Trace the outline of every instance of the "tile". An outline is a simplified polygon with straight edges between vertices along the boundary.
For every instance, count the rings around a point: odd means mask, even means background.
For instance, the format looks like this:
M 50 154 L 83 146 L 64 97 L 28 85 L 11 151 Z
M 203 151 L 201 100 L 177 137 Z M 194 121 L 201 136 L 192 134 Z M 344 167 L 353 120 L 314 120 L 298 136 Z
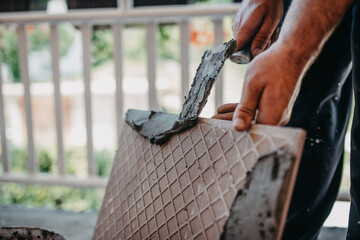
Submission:
M 188 187 L 184 188 L 184 190 L 182 192 L 183 197 L 185 205 L 186 204 L 188 204 L 194 197 L 193 191 L 190 185 Z
M 231 220 L 237 213 L 232 209 L 235 204 L 241 204 L 251 209 L 258 209 L 264 211 L 273 207 L 277 207 L 277 225 L 270 221 L 268 225 L 264 224 L 264 229 L 255 228 L 264 231 L 271 229 L 275 233 L 268 236 L 278 239 L 281 234 L 288 207 L 305 136 L 303 130 L 259 125 L 254 125 L 248 132 L 237 132 L 233 130 L 231 122 L 211 119 L 199 119 L 199 123 L 194 127 L 182 133 L 173 136 L 168 142 L 161 146 L 151 144 L 128 126 L 124 123 L 119 144 L 119 152 L 115 160 L 95 229 L 93 239 L 103 239 L 120 237 L 124 239 L 210 239 L 218 239 Z M 254 177 L 249 184 L 245 184 L 250 175 L 257 172 L 262 163 L 274 161 L 274 153 L 281 151 L 286 151 L 292 160 L 289 166 L 289 173 L 285 179 L 273 183 L 271 176 L 278 180 L 281 174 L 275 176 L 270 172 L 265 175 L 269 177 L 267 188 L 261 188 L 263 195 L 277 193 L 283 187 L 285 193 L 278 202 L 270 201 L 272 206 L 266 206 L 262 200 L 253 199 L 245 204 L 239 197 L 245 192 L 249 195 L 254 195 L 253 190 L 265 184 L 257 182 L 259 177 Z M 243 225 L 242 229 L 250 229 L 238 234 L 249 234 L 252 230 Z M 243 221 L 253 223 L 248 213 Z M 270 209 L 271 220 L 276 217 Z M 287 157 L 283 157 L 278 161 L 285 161 Z M 251 203 L 258 208 L 245 205 Z M 266 218 L 267 214 L 261 215 Z
M 166 223 L 165 225 L 164 225 L 160 227 L 159 228 L 159 233 L 160 239 L 164 239 L 168 238 L 169 235 Z M 145 237 L 143 238 L 141 239 L 143 239 L 147 238 Z
M 170 236 L 170 240 L 177 240 L 181 239 L 179 232 L 176 232 Z
M 175 213 L 174 207 L 172 203 L 168 203 L 170 204 L 166 205 L 164 211 L 165 209 L 165 215 L 167 219 L 171 219 L 169 218 L 172 217 Z
M 195 235 L 203 230 L 203 228 L 201 220 L 199 217 L 196 217 L 190 221 L 191 232 L 194 236 Z
M 193 219 L 196 215 L 197 217 L 198 211 L 199 213 L 198 206 L 196 200 L 192 200 L 185 208 L 187 212 L 188 216 L 189 219 Z
M 220 216 L 226 215 L 227 211 L 226 212 L 226 207 L 224 201 L 222 199 L 218 199 L 215 203 L 213 203 L 211 207 L 213 211 L 215 216 L 222 217 Z
M 216 224 L 212 224 L 209 228 L 205 230 L 205 232 L 207 239 L 214 239 L 214 236 L 218 236 L 220 235 L 217 229 L 217 228 Z
M 179 226 L 183 226 L 183 225 L 188 223 L 187 214 L 185 210 L 183 209 L 177 213 L 176 216 L 177 221 Z
M 171 234 L 175 233 L 178 229 L 178 226 L 176 218 L 177 217 L 174 217 L 170 218 L 167 222 L 168 227 L 170 234 Z
M 181 239 L 191 239 L 191 231 L 189 226 L 188 224 L 186 225 L 180 229 Z

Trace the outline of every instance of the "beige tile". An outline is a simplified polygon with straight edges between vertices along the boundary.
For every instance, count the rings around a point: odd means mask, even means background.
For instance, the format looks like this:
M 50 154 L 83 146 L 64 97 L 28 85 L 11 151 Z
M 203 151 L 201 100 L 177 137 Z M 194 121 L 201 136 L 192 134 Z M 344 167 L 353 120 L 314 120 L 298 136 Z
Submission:
M 175 135 L 165 144 L 161 146 L 151 144 L 130 127 L 124 124 L 117 154 L 95 230 L 94 239 L 115 239 L 119 236 L 123 239 L 136 238 L 175 239 L 219 239 L 230 213 L 231 208 L 238 192 L 243 189 L 245 185 L 247 172 L 252 171 L 261 157 L 280 149 L 286 149 L 295 161 L 291 166 L 289 178 L 285 178 L 286 183 L 280 186 L 286 186 L 285 195 L 280 199 L 281 203 L 280 215 L 277 231 L 281 232 L 286 215 L 303 145 L 305 134 L 302 130 L 258 125 L 254 125 L 249 132 L 238 132 L 233 130 L 231 122 L 209 119 L 200 119 L 198 125 L 180 134 Z

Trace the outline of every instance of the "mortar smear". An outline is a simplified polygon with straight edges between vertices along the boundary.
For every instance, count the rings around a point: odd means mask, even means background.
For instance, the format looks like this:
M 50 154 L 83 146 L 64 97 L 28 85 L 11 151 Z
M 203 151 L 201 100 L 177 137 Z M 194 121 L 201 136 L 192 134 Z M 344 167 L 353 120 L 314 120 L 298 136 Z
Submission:
M 126 121 L 132 128 L 140 133 L 144 137 L 149 139 L 151 143 L 159 144 L 160 145 L 168 141 L 168 140 L 172 135 L 183 131 L 196 125 L 199 116 L 206 103 L 213 85 L 226 59 L 235 51 L 236 45 L 236 41 L 232 39 L 229 41 L 205 52 L 198 68 L 189 92 L 185 99 L 180 115 L 171 115 L 160 112 L 146 111 L 148 112 L 134 110 L 130 109 L 126 115 Z

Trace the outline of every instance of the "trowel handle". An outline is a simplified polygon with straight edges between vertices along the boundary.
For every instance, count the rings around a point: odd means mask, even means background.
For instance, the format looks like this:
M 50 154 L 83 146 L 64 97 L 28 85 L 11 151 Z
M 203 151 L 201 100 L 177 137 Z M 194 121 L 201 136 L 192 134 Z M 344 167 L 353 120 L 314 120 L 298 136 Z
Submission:
M 251 42 L 245 46 L 245 47 L 238 51 L 232 54 L 229 58 L 232 62 L 234 62 L 238 64 L 246 64 L 250 62 L 251 58 Z

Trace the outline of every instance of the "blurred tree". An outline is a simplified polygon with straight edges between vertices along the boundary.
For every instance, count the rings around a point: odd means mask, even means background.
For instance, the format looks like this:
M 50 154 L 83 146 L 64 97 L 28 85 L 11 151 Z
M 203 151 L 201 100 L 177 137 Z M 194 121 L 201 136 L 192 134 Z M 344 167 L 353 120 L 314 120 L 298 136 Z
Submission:
M 50 154 L 48 151 L 44 150 L 40 150 L 38 154 L 38 158 L 39 164 L 40 172 L 44 173 L 48 173 L 53 172 L 53 165 L 55 165 L 54 158 L 50 156 Z
M 14 83 L 15 82 L 19 82 L 20 76 L 19 66 L 18 55 L 18 46 L 17 42 L 18 42 L 16 33 L 14 28 L 12 27 L 8 27 L 8 26 L 2 28 L 1 35 L 2 42 L 1 47 L 2 62 L 4 62 L 9 68 L 13 78 Z
M 58 186 L 25 185 L 24 184 L 6 183 L 0 183 L 0 205 L 8 205 L 17 204 L 32 207 L 58 208 L 61 209 L 74 211 L 95 210 L 99 211 L 104 194 L 104 189 L 88 188 L 77 188 Z
M 11 183 L 0 183 L 0 205 L 4 205 L 19 204 L 32 207 L 41 207 L 58 208 L 75 211 L 94 210 L 99 210 L 104 193 L 104 189 L 90 188 L 78 188 L 58 186 L 27 185 Z M 68 174 L 73 174 L 79 176 L 83 174 L 82 169 L 86 169 L 85 150 L 78 148 L 66 151 L 67 168 Z M 101 177 L 109 176 L 114 156 L 113 152 L 109 150 L 104 150 L 100 151 L 95 151 L 95 156 L 98 168 L 98 172 Z M 26 172 L 26 158 L 27 152 L 25 148 L 20 148 L 10 147 L 10 157 L 12 165 L 12 171 L 19 172 Z M 53 154 L 47 150 L 36 147 L 40 149 L 37 153 L 39 164 L 40 172 L 48 173 L 56 171 L 56 167 Z
M 170 60 L 180 61 L 180 53 L 178 50 L 180 42 L 179 28 L 177 25 L 173 24 L 160 24 L 158 29 L 158 35 L 157 48 L 159 56 L 166 59 L 172 59 Z
M 11 161 L 10 160 L 11 166 L 11 170 L 15 172 L 25 172 L 27 167 L 27 151 L 25 148 L 21 147 L 15 147 L 11 145 L 9 147 L 9 154 Z
M 97 66 L 113 58 L 113 51 L 114 53 L 113 44 L 113 37 L 112 32 L 108 29 L 100 29 L 94 31 L 92 37 L 92 41 L 93 47 L 92 51 L 93 57 L 93 66 Z
M 110 151 L 105 149 L 104 150 L 98 151 L 95 152 L 95 157 L 97 164 L 98 175 L 101 177 L 108 177 L 110 174 L 111 169 L 113 160 L 114 159 L 113 152 Z
M 12 76 L 12 82 L 20 82 L 19 56 L 18 49 L 18 41 L 16 27 L 14 26 L 4 26 L 1 31 L 0 36 L 2 40 L 1 43 L 1 49 L 2 61 L 7 65 Z M 48 25 L 42 24 L 37 25 L 30 25 L 27 27 L 28 45 L 28 52 L 34 52 L 44 50 L 50 51 L 50 36 L 49 29 Z M 69 24 L 60 24 L 58 30 L 59 28 L 59 38 L 60 52 L 61 56 L 65 56 L 68 51 L 74 40 L 74 36 L 73 32 L 70 28 L 74 28 Z

